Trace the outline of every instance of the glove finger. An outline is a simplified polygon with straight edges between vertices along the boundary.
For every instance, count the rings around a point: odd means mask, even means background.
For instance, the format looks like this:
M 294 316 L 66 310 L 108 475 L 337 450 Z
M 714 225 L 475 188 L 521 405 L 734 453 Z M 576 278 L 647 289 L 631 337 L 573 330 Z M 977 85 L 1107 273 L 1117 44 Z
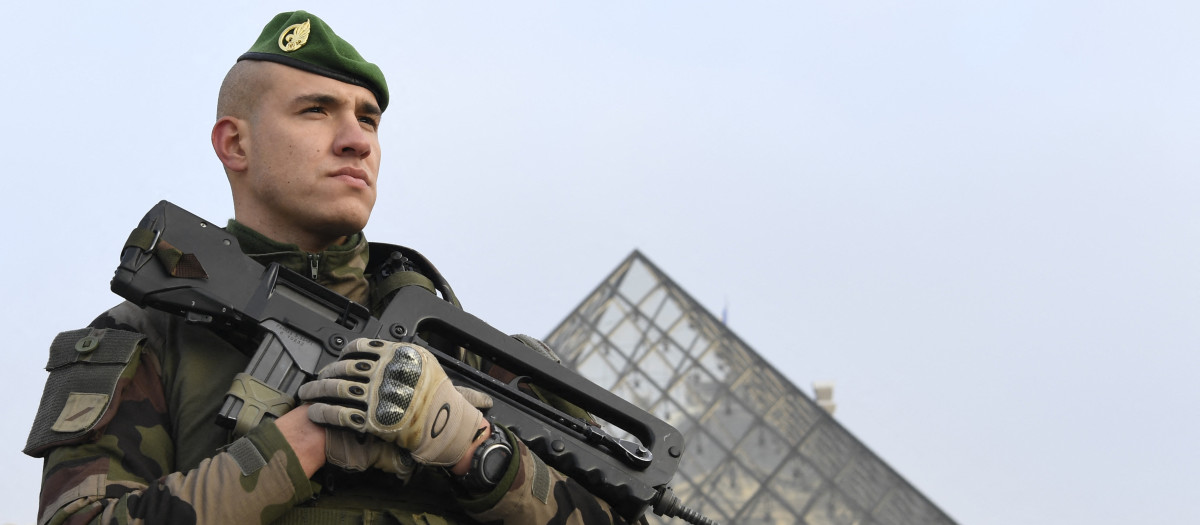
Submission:
M 371 377 L 374 369 L 378 366 L 377 359 L 356 359 L 344 357 L 327 365 L 319 372 L 317 377 L 321 379 L 332 378 L 337 378 L 350 379 L 359 378 L 365 380 Z
M 493 398 L 489 395 L 483 392 L 470 388 L 462 386 L 455 386 L 455 389 L 473 406 L 481 410 L 491 408 L 494 404 Z
M 373 458 L 370 457 L 370 450 L 359 441 L 354 433 L 348 430 L 334 427 L 327 427 L 326 434 L 326 456 L 329 463 L 351 472 L 360 472 L 365 470 L 371 465 Z
M 365 432 L 366 419 L 362 410 L 335 405 L 320 403 L 309 404 L 307 415 L 312 422 L 319 425 L 340 427 L 353 430 L 357 432 Z
M 523 334 L 516 334 L 511 336 L 528 347 L 549 358 L 557 363 L 561 363 L 561 360 L 549 345 L 539 339 Z
M 377 439 L 374 439 L 374 443 L 370 444 L 378 452 L 379 456 L 375 462 L 375 466 L 386 472 L 394 474 L 403 480 L 407 481 L 411 476 L 416 464 L 411 455 L 407 450 L 402 449 L 393 443 Z
M 387 352 L 389 348 L 402 344 L 401 343 L 379 339 L 360 338 L 352 341 L 345 349 L 342 355 L 342 359 L 369 359 L 378 360 Z
M 368 405 L 366 385 L 360 382 L 338 379 L 319 379 L 302 385 L 298 391 L 300 399 L 307 402 L 322 402 L 366 409 Z

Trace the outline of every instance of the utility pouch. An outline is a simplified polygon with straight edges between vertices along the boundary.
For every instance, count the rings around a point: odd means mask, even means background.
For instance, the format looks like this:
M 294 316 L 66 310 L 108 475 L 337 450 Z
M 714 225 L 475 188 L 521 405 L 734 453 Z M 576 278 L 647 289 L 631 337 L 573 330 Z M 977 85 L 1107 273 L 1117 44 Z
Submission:
M 51 447 L 83 441 L 102 423 L 111 419 L 110 411 L 115 409 L 113 402 L 122 373 L 137 358 L 144 336 L 138 333 L 120 330 L 83 328 L 58 334 L 52 343 L 46 370 L 50 372 L 33 425 L 23 452 L 34 457 L 42 457 Z

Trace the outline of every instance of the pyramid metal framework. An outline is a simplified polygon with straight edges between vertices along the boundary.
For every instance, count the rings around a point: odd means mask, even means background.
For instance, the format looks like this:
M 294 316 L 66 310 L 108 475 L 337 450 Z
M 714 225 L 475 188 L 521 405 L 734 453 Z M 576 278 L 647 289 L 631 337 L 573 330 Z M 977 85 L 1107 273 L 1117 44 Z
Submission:
M 723 524 L 839 524 L 854 525 L 951 524 L 955 522 L 886 464 L 649 261 L 636 249 L 546 338 L 565 363 L 588 378 L 676 427 L 685 435 L 687 452 L 671 485 L 684 504 Z M 683 521 L 648 515 L 651 523 L 682 525 Z

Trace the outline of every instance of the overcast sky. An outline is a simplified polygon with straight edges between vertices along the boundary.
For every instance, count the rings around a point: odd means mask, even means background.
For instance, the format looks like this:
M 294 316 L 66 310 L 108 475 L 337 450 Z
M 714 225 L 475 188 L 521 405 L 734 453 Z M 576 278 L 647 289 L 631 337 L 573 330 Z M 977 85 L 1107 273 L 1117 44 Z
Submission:
M 80 327 L 118 300 L 107 288 L 126 235 L 153 204 L 164 198 L 220 224 L 232 215 L 227 185 L 208 140 L 220 78 L 275 13 L 302 7 L 321 16 L 387 74 L 393 100 L 383 120 L 380 198 L 367 238 L 414 246 L 437 263 L 471 311 L 504 331 L 544 336 L 636 247 L 713 312 L 728 306 L 730 328 L 805 391 L 813 381 L 835 381 L 839 421 L 961 524 L 1196 523 L 1200 478 L 1200 351 L 1200 221 L 1196 221 L 1200 133 L 1200 3 L 1178 1 L 691 1 L 263 3 L 202 2 L 82 3 L 22 2 L 6 7 L 0 46 L 7 51 L 0 99 L 7 101 L 2 137 L 7 203 L 0 216 L 14 237 L 1 259 L 8 380 L 0 382 L 0 415 L 10 430 L 0 435 L 0 523 L 34 524 L 40 462 L 20 454 L 42 387 L 48 345 L 56 332 Z

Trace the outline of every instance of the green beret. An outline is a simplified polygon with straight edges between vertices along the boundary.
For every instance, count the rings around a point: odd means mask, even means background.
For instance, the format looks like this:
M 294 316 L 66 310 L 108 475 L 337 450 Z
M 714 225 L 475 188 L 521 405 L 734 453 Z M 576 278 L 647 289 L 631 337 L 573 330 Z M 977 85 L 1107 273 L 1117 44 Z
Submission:
M 388 102 L 388 90 L 382 71 L 375 64 L 368 62 L 347 42 L 334 33 L 326 23 L 317 17 L 304 11 L 277 14 L 265 27 L 263 31 L 249 51 L 240 56 L 238 60 L 259 60 L 275 62 L 347 83 L 363 87 L 374 93 L 381 110 L 386 109 Z

